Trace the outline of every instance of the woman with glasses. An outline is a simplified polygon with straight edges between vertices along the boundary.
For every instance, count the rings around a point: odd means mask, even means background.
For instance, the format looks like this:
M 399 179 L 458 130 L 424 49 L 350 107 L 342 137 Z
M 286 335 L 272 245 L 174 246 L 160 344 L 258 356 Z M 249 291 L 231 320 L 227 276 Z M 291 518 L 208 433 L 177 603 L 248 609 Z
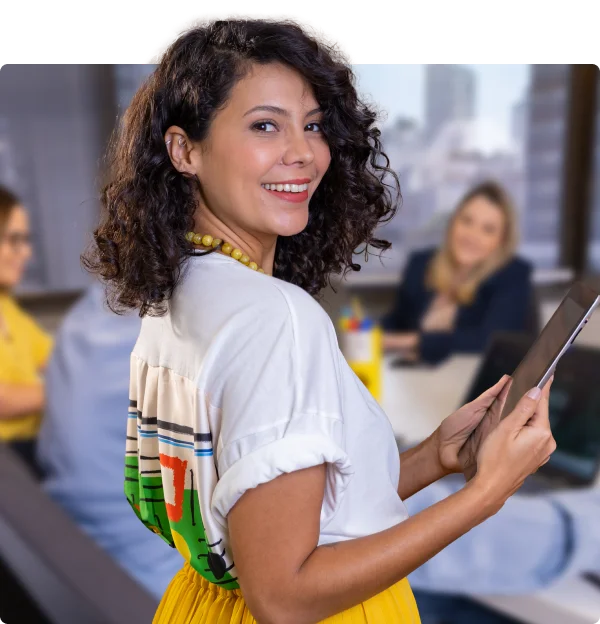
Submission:
M 52 343 L 51 339 L 26 312 L 19 307 L 11 293 L 21 280 L 32 253 L 28 216 L 17 197 L 4 187 L 0 186 L 0 441 L 7 443 L 37 472 L 34 456 L 35 443 L 45 399 L 44 386 L 41 375 L 50 354 Z

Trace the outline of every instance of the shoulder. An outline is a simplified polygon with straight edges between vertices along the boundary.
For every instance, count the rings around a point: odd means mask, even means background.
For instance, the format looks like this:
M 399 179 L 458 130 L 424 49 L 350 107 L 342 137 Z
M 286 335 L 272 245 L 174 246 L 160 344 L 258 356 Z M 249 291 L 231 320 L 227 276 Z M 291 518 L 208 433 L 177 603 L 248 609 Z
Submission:
M 497 292 L 519 292 L 526 293 L 532 286 L 532 274 L 533 268 L 530 262 L 520 257 L 515 256 L 505 265 L 485 280 L 481 287 L 482 292 L 491 295 Z
M 34 327 L 41 332 L 42 330 L 37 321 L 27 312 L 21 306 L 12 296 L 8 296 L 5 300 L 4 312 L 10 320 L 12 324 L 18 327 L 27 329 Z
M 285 304 L 286 312 L 289 316 L 296 333 L 304 333 L 310 331 L 317 332 L 325 330 L 334 329 L 330 317 L 317 300 L 301 288 L 295 285 L 276 278 L 270 278 L 269 286 L 277 291 L 278 295 Z
M 515 256 L 504 266 L 491 276 L 489 280 L 490 284 L 496 285 L 520 283 L 530 283 L 533 268 L 532 264 L 525 259 L 518 256 Z
M 212 334 L 220 328 L 243 329 L 263 336 L 283 331 L 285 326 L 291 330 L 324 327 L 329 321 L 329 316 L 314 298 L 298 286 L 268 275 L 259 273 L 228 260 L 214 258 L 210 266 L 199 261 L 192 267 L 176 291 L 171 308 L 171 314 L 186 325 L 191 324 L 197 327 L 200 319 Z
M 408 282 L 415 281 L 421 284 L 424 283 L 425 275 L 429 265 L 436 252 L 436 248 L 428 248 L 412 252 L 407 259 L 403 275 L 403 281 Z
M 410 254 L 407 261 L 407 267 L 422 268 L 424 269 L 429 263 L 432 259 L 437 251 L 436 247 L 432 247 L 415 251 Z

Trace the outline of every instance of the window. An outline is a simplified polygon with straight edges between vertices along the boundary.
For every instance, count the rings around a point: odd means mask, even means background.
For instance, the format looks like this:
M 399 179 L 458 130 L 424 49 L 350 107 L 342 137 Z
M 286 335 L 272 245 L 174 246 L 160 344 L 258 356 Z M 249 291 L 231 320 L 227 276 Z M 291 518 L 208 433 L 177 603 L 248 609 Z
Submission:
M 590 222 L 590 231 L 588 251 L 588 268 L 595 273 L 600 273 L 600 72 L 597 81 L 596 97 L 595 134 L 593 164 L 592 198 Z
M 113 66 L 113 71 L 117 104 L 118 109 L 120 116 L 124 112 L 129 105 L 134 95 L 143 82 L 154 70 L 156 66 L 151 64 L 119 64 Z
M 40 293 L 82 289 L 89 284 L 90 276 L 80 266 L 80 255 L 89 241 L 98 213 L 98 165 L 105 148 L 114 105 L 107 67 L 102 65 L 6 65 L 0 73 L 0 183 L 8 185 L 19 197 L 31 216 L 33 244 L 33 256 L 19 290 Z
M 481 180 L 492 178 L 502 184 L 512 196 L 519 214 L 522 244 L 519 251 L 539 268 L 550 269 L 559 266 L 561 193 L 570 70 L 568 65 L 356 65 L 358 91 L 388 116 L 381 124 L 383 147 L 390 158 L 392 168 L 399 174 L 403 201 L 397 216 L 388 224 L 382 226 L 379 233 L 392 242 L 393 248 L 385 254 L 384 266 L 375 257 L 363 266 L 363 273 L 380 275 L 400 270 L 408 253 L 414 249 L 440 243 L 449 217 L 462 195 Z

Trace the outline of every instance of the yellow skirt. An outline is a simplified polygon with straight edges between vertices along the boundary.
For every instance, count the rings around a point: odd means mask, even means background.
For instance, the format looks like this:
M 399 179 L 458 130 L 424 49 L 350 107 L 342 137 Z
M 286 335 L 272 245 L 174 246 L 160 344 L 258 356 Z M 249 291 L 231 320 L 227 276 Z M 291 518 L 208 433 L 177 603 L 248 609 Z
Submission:
M 173 578 L 162 599 L 152 624 L 256 624 L 245 603 L 240 590 L 226 590 L 207 581 L 186 563 L 183 569 Z M 421 624 L 416 603 L 407 579 L 403 579 L 391 587 L 370 599 L 343 612 L 322 621 L 327 624 Z

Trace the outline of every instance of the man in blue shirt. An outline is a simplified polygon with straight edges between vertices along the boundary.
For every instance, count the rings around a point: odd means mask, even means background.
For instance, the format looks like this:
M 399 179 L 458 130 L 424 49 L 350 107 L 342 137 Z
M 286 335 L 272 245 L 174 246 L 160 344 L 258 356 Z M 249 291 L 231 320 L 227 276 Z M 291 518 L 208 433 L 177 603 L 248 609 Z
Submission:
M 513 621 L 490 611 L 461 595 L 508 594 L 528 594 L 546 587 L 560 578 L 580 575 L 586 572 L 600 573 L 600 489 L 593 488 L 532 495 L 518 494 L 508 500 L 501 511 L 457 540 L 408 577 L 419 606 L 423 624 L 501 624 Z M 462 475 L 453 475 L 429 486 L 406 501 L 409 513 L 413 515 L 447 497 L 465 484 Z
M 94 285 L 69 313 L 57 337 L 55 350 L 47 371 L 47 411 L 39 438 L 39 459 L 48 476 L 44 484 L 48 492 L 94 540 L 156 597 L 160 597 L 171 579 L 184 563 L 179 554 L 142 525 L 130 508 L 124 495 L 124 454 L 129 382 L 129 358 L 138 335 L 141 321 L 137 315 L 117 316 L 104 307 L 104 294 L 100 285 Z M 530 496 L 513 496 L 499 513 L 460 538 L 411 575 L 410 580 L 419 604 L 423 624 L 498 624 L 512 621 L 459 596 L 468 590 L 470 594 L 528 593 L 546 586 L 560 577 L 600 570 L 600 490 L 581 490 Z M 438 481 L 405 501 L 412 516 L 446 497 L 465 483 L 461 475 Z
M 172 577 L 184 566 L 182 557 L 141 523 L 131 509 L 124 495 L 124 456 L 128 402 L 129 358 L 139 332 L 141 320 L 136 314 L 118 316 L 104 306 L 104 291 L 97 283 L 69 311 L 57 336 L 56 347 L 47 370 L 47 407 L 38 442 L 38 459 L 46 474 L 44 486 L 49 495 L 66 510 L 73 520 L 132 576 L 155 597 L 160 599 Z

